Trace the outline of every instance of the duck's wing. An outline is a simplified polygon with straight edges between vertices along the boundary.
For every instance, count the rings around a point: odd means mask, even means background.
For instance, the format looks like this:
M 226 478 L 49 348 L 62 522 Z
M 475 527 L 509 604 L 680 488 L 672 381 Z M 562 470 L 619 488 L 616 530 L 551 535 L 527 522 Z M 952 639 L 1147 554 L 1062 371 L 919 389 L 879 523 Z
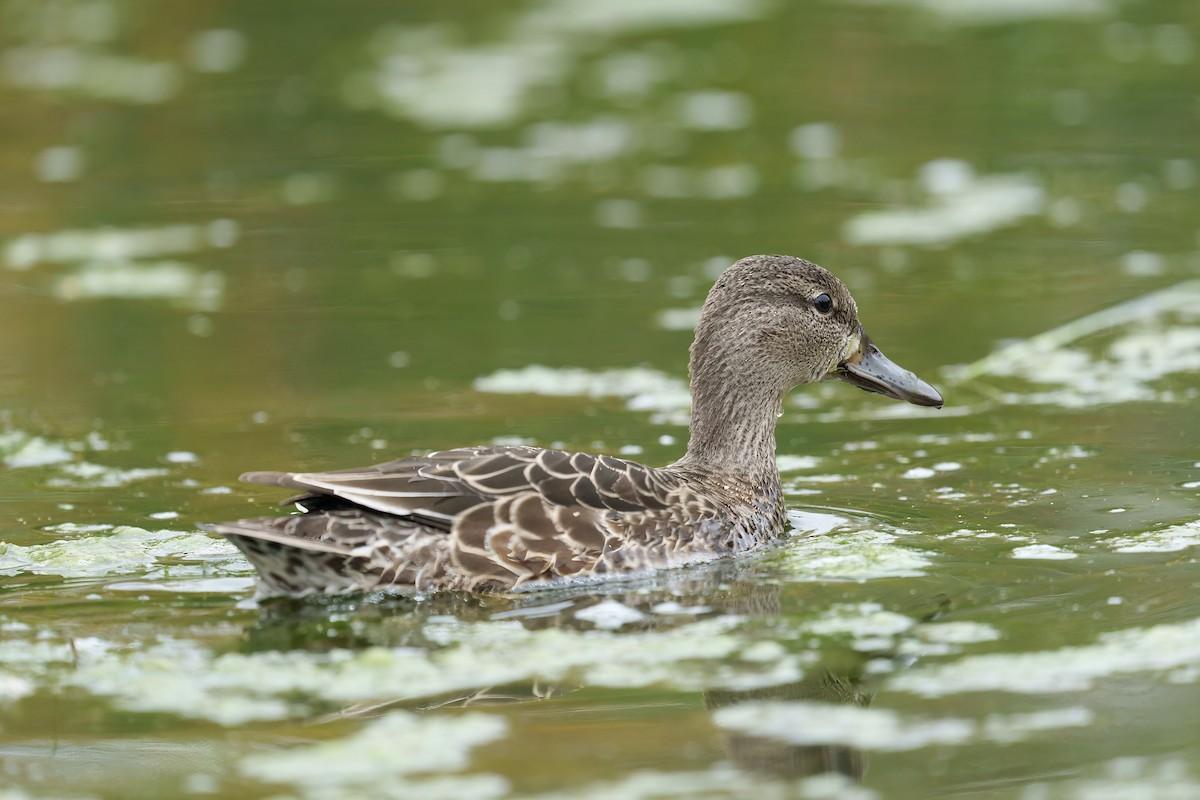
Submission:
M 300 489 L 306 493 L 293 500 L 306 507 L 311 503 L 319 506 L 323 498 L 336 498 L 351 505 L 413 519 L 427 525 L 448 530 L 458 516 L 476 506 L 520 494 L 536 494 L 549 505 L 626 512 L 653 511 L 668 508 L 676 480 L 660 471 L 625 459 L 521 446 L 481 446 L 444 451 L 383 463 L 365 468 L 313 473 L 253 472 L 242 475 L 242 481 Z
M 631 558 L 637 562 L 648 541 L 632 546 L 627 531 L 636 527 L 653 540 L 651 516 L 661 521 L 671 517 L 677 477 L 624 459 L 519 446 L 462 448 L 394 461 L 362 469 L 317 473 L 254 472 L 242 476 L 244 481 L 300 489 L 305 493 L 294 500 L 309 513 L 287 517 L 245 520 L 210 527 L 213 531 L 231 536 L 279 592 L 295 594 L 319 584 L 319 591 L 359 590 L 389 585 L 417 588 L 466 588 L 476 590 L 503 590 L 533 582 L 626 568 Z
M 358 508 L 411 519 L 423 525 L 448 530 L 457 515 L 490 499 L 477 492 L 469 491 L 446 467 L 460 461 L 467 454 L 465 449 L 461 451 L 447 451 L 392 461 L 362 468 L 310 473 L 258 472 L 245 473 L 239 478 L 244 482 L 278 486 L 301 490 L 304 494 L 288 499 L 285 503 L 295 503 L 305 511 L 321 511 L 333 508 Z

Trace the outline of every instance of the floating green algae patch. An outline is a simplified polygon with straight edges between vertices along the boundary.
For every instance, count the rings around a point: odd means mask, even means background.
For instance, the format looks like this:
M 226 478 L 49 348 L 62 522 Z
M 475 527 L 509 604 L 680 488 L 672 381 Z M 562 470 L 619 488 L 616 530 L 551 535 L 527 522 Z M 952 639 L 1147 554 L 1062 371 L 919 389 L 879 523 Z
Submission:
M 899 544 L 904 533 L 873 529 L 841 530 L 800 539 L 790 544 L 782 565 L 790 579 L 810 581 L 865 581 L 882 578 L 921 576 L 932 563 L 932 553 Z
M 0 542 L 0 574 L 28 573 L 58 575 L 65 577 L 89 577 L 143 572 L 168 560 L 203 561 L 208 569 L 245 573 L 249 568 L 232 545 L 224 541 L 200 533 L 166 530 L 151 531 L 131 526 L 120 526 L 110 532 L 54 541 L 44 544 L 24 546 Z
M 829 636 L 836 636 L 840 635 L 858 637 L 870 636 L 874 637 L 899 635 L 907 631 L 916 624 L 915 620 L 908 616 L 884 609 L 879 603 L 865 602 L 857 605 L 836 605 L 824 611 L 816 618 L 803 624 L 803 629 L 814 634 Z
M 60 440 L 10 428 L 0 432 L 0 459 L 9 469 L 52 468 L 46 485 L 58 488 L 114 488 L 138 481 L 166 475 L 168 470 L 157 467 L 123 469 L 101 465 L 82 460 L 82 454 L 109 450 L 113 445 L 98 431 L 92 431 L 79 441 Z
M 33 693 L 34 687 L 30 681 L 22 677 L 5 672 L 0 670 L 0 703 L 18 699 Z
M 615 633 L 601 630 L 581 631 L 553 628 L 530 631 L 516 622 L 427 624 L 423 634 L 439 646 L 429 650 L 415 647 L 373 647 L 355 651 L 229 653 L 214 655 L 209 649 L 187 641 L 160 642 L 100 659 L 88 659 L 61 681 L 111 699 L 128 710 L 168 712 L 233 726 L 254 719 L 278 719 L 310 713 L 314 706 L 375 701 L 406 701 L 528 681 L 568 681 L 593 686 L 751 689 L 799 680 L 807 657 L 778 649 L 764 659 L 751 637 L 736 632 L 737 618 L 720 616 L 661 631 Z
M 1189 395 L 1155 386 L 1163 378 L 1200 371 L 1200 327 L 1194 325 L 1200 305 L 1200 282 L 1192 279 L 1086 316 L 1021 341 L 1014 342 L 973 363 L 948 370 L 952 381 L 960 385 L 983 377 L 1020 379 L 1032 384 L 1058 387 L 1004 393 L 998 396 L 1006 403 L 1038 403 L 1070 408 L 1139 401 L 1178 401 Z
M 775 739 L 798 745 L 819 745 L 838 744 L 873 751 L 892 751 L 915 750 L 934 745 L 959 745 L 982 741 L 1012 743 L 1045 731 L 1091 725 L 1094 716 L 1085 708 L 1069 707 L 1022 714 L 991 714 L 980 720 L 952 717 L 906 717 L 890 709 L 868 708 L 852 705 L 809 702 L 777 702 L 752 702 L 720 709 L 715 713 L 715 721 L 719 726 L 745 734 Z
M 961 644 L 994 641 L 1000 638 L 1000 634 L 995 627 L 986 623 L 970 621 L 953 621 L 949 622 L 935 622 L 921 624 L 917 629 L 917 634 L 927 641 L 946 644 Z
M 453 800 L 457 798 L 499 798 L 507 794 L 508 782 L 500 776 L 484 774 L 455 775 L 468 767 L 472 749 L 504 737 L 509 725 L 499 716 L 475 712 L 449 717 L 423 716 L 396 710 L 381 718 L 367 723 L 361 730 L 343 738 L 246 756 L 240 763 L 240 772 L 263 782 L 294 786 L 300 798 L 390 798 L 413 797 Z
M 1104 544 L 1118 553 L 1136 553 L 1173 552 L 1200 545 L 1200 520 L 1190 522 L 1161 529 L 1107 539 Z
M 849 777 L 834 772 L 794 780 L 774 779 L 768 774 L 738 769 L 726 763 L 720 763 L 707 770 L 687 772 L 673 772 L 650 769 L 641 769 L 623 777 L 562 790 L 523 796 L 521 800 L 682 800 L 711 800 L 752 797 L 758 800 L 880 800 L 876 792 L 858 785 Z
M 167 475 L 167 470 L 160 468 L 137 468 L 123 469 L 96 464 L 89 462 L 81 461 L 63 465 L 59 470 L 61 474 L 48 480 L 47 485 L 57 488 L 118 488 L 134 482 L 156 477 L 161 477 Z
M 1200 776 L 1181 756 L 1151 757 L 1125 757 L 1108 760 L 1085 770 L 1083 775 L 1074 776 L 1058 782 L 1040 782 L 1030 785 L 1025 795 L 1050 800 L 1123 800 L 1130 798 L 1153 800 L 1190 800 L 1200 796 Z
M 17 468 L 36 467 L 58 464 L 74 460 L 76 456 L 74 451 L 65 443 L 51 440 L 16 430 L 8 430 L 0 433 L 0 456 L 7 467 L 13 469 Z
M 916 668 L 896 675 L 889 681 L 889 688 L 932 698 L 968 692 L 989 691 L 1034 694 L 1081 691 L 1106 678 L 1141 672 L 1167 672 L 1170 680 L 1182 683 L 1200 682 L 1200 619 L 1187 622 L 1128 629 L 1102 634 L 1094 644 L 1031 652 L 969 655 L 951 663 Z

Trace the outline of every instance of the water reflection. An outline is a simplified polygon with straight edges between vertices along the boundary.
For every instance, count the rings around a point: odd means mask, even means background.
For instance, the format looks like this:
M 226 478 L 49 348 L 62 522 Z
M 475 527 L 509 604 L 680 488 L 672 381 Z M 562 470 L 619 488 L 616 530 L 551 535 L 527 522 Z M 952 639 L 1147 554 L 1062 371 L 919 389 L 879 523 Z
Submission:
M 861 750 L 832 740 L 827 744 L 796 744 L 758 734 L 752 728 L 741 730 L 728 725 L 720 727 L 723 747 L 736 764 L 746 770 L 765 772 L 788 778 L 797 778 L 828 773 L 840 773 L 856 783 L 862 782 L 869 764 L 868 754 Z M 811 677 L 785 686 L 739 692 L 735 691 L 709 690 L 704 693 L 705 707 L 714 711 L 724 708 L 736 708 L 745 703 L 757 704 L 802 701 L 823 704 L 868 706 L 872 695 L 863 689 L 862 665 L 868 659 L 858 654 L 848 653 L 848 659 L 860 658 L 858 665 L 839 664 L 835 667 L 819 664 L 810 670 Z M 809 740 L 819 740 L 822 734 L 818 730 L 811 733 Z
M 755 568 L 724 564 L 689 570 L 667 586 L 647 586 L 634 592 L 565 590 L 518 598 L 445 593 L 418 600 L 403 598 L 300 600 L 280 599 L 265 606 L 255 625 L 247 630 L 242 648 L 247 652 L 300 649 L 311 652 L 378 647 L 422 649 L 431 655 L 447 645 L 437 629 L 440 624 L 466 625 L 513 620 L 528 632 L 569 631 L 579 634 L 618 628 L 626 635 L 687 628 L 699 618 L 732 615 L 761 622 L 777 618 L 781 612 L 779 584 L 759 581 Z M 872 694 L 864 668 L 870 660 L 876 663 L 874 683 L 878 683 L 878 662 L 884 658 L 903 666 L 909 660 L 894 654 L 851 651 L 826 652 L 819 662 L 807 657 L 803 678 L 749 689 L 703 688 L 703 707 L 710 712 L 780 702 L 868 705 Z M 839 744 L 795 744 L 725 724 L 716 724 L 722 749 L 739 768 L 791 780 L 835 771 L 858 783 L 866 772 L 867 756 L 859 749 Z M 428 713 L 451 708 L 485 709 L 522 703 L 569 702 L 570 695 L 590 686 L 585 680 L 534 680 L 498 685 L 475 685 L 466 691 L 431 697 L 384 698 L 386 687 L 378 686 L 380 700 L 356 703 L 310 721 L 317 724 L 388 717 L 399 708 Z M 755 660 L 780 657 L 774 640 L 759 641 Z M 609 671 L 621 657 L 618 651 L 607 659 Z M 554 709 L 542 709 L 538 713 L 554 715 Z M 633 615 L 622 617 L 612 606 Z M 819 730 L 808 738 L 820 738 Z

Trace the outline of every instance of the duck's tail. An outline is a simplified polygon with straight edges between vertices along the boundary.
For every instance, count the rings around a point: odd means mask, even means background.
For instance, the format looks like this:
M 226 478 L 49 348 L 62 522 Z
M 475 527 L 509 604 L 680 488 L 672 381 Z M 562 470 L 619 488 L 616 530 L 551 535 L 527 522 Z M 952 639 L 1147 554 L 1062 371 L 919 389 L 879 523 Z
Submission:
M 290 518 L 259 518 L 200 525 L 204 530 L 224 536 L 244 554 L 258 573 L 260 598 L 278 596 L 300 597 L 321 594 L 337 594 L 368 591 L 376 585 L 379 576 L 363 571 L 362 558 L 352 553 L 351 548 L 330 542 L 290 535 L 280 528 L 280 522 L 286 522 Z

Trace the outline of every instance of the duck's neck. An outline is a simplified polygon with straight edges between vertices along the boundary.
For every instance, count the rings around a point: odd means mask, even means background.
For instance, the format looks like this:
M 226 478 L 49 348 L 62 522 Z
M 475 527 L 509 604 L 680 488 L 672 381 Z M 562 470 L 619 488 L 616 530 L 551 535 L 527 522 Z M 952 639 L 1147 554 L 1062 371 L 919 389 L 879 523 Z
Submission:
M 776 458 L 775 426 L 781 411 L 782 394 L 777 391 L 735 380 L 707 381 L 692 376 L 692 406 L 689 444 L 686 455 L 675 464 L 677 468 L 735 479 L 756 490 L 778 484 L 779 480 Z

